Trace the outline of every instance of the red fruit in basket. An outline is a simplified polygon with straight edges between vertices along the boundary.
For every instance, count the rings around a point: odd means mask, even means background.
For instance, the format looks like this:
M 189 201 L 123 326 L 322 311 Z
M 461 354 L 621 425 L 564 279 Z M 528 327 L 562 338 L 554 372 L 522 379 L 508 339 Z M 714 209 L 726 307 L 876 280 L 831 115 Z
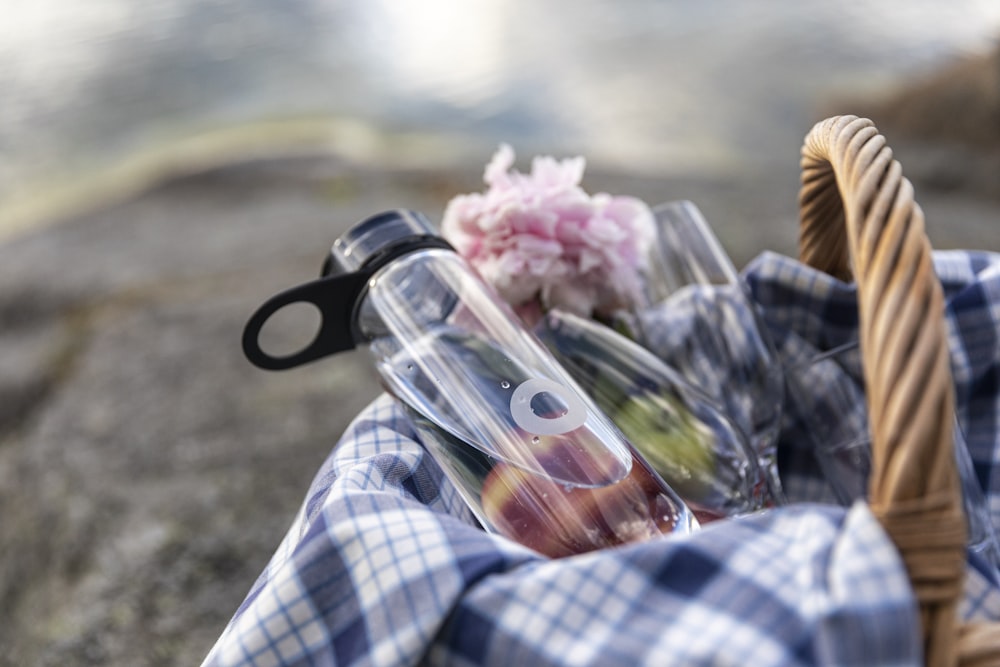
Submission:
M 547 478 L 523 470 L 510 464 L 498 463 L 487 476 L 482 489 L 482 504 L 484 514 L 497 532 L 541 553 L 553 557 L 560 557 L 586 551 L 586 545 L 592 540 L 587 535 L 586 527 L 593 519 L 577 514 L 562 486 Z
M 482 489 L 483 512 L 496 531 L 550 557 L 561 557 L 648 538 L 672 530 L 675 520 L 669 500 L 662 493 L 661 483 L 643 463 L 633 457 L 630 473 L 614 483 L 594 488 L 567 484 L 507 463 L 498 463 L 487 476 Z M 544 449 L 545 467 L 552 472 L 558 467 L 574 479 L 603 477 L 594 467 L 602 464 L 594 458 L 583 456 L 562 437 Z

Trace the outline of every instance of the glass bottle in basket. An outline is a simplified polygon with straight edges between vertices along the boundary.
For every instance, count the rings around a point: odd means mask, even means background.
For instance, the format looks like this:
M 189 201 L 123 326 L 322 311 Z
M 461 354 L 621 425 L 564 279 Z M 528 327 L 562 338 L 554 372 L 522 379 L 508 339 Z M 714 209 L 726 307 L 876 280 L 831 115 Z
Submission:
M 766 328 L 743 280 L 695 204 L 689 201 L 673 201 L 653 207 L 657 236 L 651 256 L 652 269 L 647 283 L 649 306 L 625 317 L 631 336 L 712 398 L 743 431 L 757 457 L 761 474 L 760 490 L 767 504 L 781 504 L 785 501 L 777 466 L 777 444 L 784 404 L 784 372 Z
M 272 297 L 251 318 L 244 333 L 244 351 L 253 364 L 270 369 L 288 368 L 367 343 L 382 386 L 405 406 L 425 445 L 484 527 L 550 556 L 559 557 L 693 529 L 698 523 L 681 498 L 658 476 L 577 384 L 486 283 L 440 238 L 422 215 L 408 211 L 389 211 L 364 220 L 347 231 L 334 244 L 325 277 Z M 277 358 L 260 349 L 259 336 L 264 323 L 281 308 L 300 301 L 316 305 L 323 320 L 314 342 L 294 354 Z

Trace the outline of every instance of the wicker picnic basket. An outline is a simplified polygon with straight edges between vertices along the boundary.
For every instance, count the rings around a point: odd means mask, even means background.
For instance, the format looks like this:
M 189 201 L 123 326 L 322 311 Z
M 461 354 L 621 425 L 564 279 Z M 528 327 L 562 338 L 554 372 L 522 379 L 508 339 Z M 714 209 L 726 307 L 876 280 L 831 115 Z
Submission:
M 807 136 L 802 150 L 802 184 L 800 194 L 800 260 L 841 279 L 857 279 L 861 350 L 865 375 L 873 452 L 869 505 L 901 553 L 920 606 L 927 665 L 1000 665 L 1000 623 L 962 624 L 957 616 L 965 566 L 965 524 L 959 479 L 953 452 L 954 397 L 944 319 L 944 296 L 932 264 L 930 245 L 925 233 L 923 214 L 886 141 L 870 120 L 841 115 L 818 123 Z

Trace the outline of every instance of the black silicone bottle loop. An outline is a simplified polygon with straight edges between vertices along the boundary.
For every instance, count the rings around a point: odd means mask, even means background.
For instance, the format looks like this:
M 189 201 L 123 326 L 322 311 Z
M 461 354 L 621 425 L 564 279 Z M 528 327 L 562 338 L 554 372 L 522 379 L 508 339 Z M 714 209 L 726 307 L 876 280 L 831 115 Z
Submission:
M 364 340 L 358 328 L 358 310 L 367 291 L 368 283 L 377 271 L 396 259 L 418 250 L 435 248 L 454 250 L 443 238 L 429 234 L 418 234 L 395 239 L 367 258 L 358 271 L 328 275 L 337 268 L 328 260 L 324 265 L 324 277 L 282 292 L 270 298 L 255 311 L 244 328 L 242 343 L 244 354 L 252 364 L 267 370 L 286 370 L 340 352 L 351 350 Z M 321 316 L 321 324 L 314 339 L 303 349 L 285 356 L 275 356 L 267 353 L 260 346 L 260 333 L 267 321 L 279 310 L 294 303 L 307 303 L 317 307 Z
M 270 298 L 255 311 L 244 328 L 242 343 L 244 354 L 252 364 L 267 370 L 284 370 L 310 362 L 331 354 L 352 349 L 356 346 L 352 322 L 355 299 L 349 298 L 349 294 L 362 292 L 371 272 L 359 272 L 352 274 L 332 276 L 291 288 Z M 314 339 L 304 348 L 287 356 L 274 356 L 264 351 L 260 346 L 260 333 L 266 322 L 279 310 L 294 303 L 308 303 L 314 305 L 321 313 L 321 323 Z

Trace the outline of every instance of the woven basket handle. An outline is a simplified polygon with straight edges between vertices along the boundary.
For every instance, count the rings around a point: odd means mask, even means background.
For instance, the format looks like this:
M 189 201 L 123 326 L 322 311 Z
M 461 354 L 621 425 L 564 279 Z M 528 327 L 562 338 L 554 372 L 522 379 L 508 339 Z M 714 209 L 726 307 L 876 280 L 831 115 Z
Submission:
M 872 440 L 872 471 L 869 487 L 869 504 L 901 553 L 920 604 L 927 665 L 1000 664 L 1000 627 L 959 627 L 956 614 L 965 568 L 965 524 L 959 480 L 953 452 L 954 397 L 944 318 L 943 291 L 933 269 L 930 245 L 925 233 L 923 213 L 913 199 L 913 188 L 871 120 L 842 115 L 818 123 L 807 136 L 802 151 L 802 185 L 800 193 L 800 260 L 844 280 L 857 279 L 861 346 Z

